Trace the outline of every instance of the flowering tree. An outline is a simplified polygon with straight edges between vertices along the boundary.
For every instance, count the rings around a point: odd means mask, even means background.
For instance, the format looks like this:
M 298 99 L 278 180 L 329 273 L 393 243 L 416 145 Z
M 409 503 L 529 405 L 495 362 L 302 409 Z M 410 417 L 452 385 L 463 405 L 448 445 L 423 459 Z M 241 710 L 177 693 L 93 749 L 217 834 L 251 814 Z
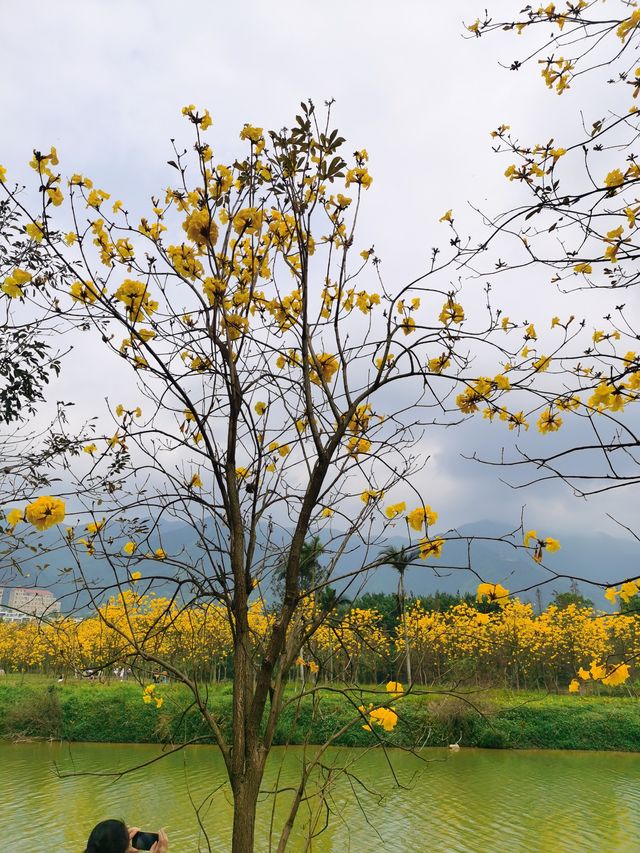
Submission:
M 330 105 L 322 122 L 311 103 L 303 104 L 292 128 L 270 133 L 246 124 L 240 134 L 244 150 L 233 163 L 217 163 L 207 138 L 212 116 L 190 104 L 182 110 L 195 132 L 193 155 L 177 150 L 169 163 L 176 181 L 140 217 L 79 173 L 63 181 L 56 152 L 35 152 L 31 165 L 39 180 L 42 208 L 31 216 L 1 174 L 7 195 L 29 219 L 26 235 L 73 279 L 44 290 L 25 266 L 15 265 L 5 280 L 4 293 L 42 317 L 55 308 L 67 322 L 92 334 L 114 360 L 128 368 L 135 381 L 113 408 L 114 428 L 87 436 L 80 451 L 71 438 L 64 462 L 67 485 L 55 496 L 45 495 L 32 483 L 13 485 L 26 506 L 6 513 L 6 532 L 19 547 L 25 530 L 58 530 L 57 546 L 70 549 L 74 578 L 106 627 L 132 646 L 131 656 L 161 667 L 187 685 L 224 758 L 234 799 L 233 851 L 253 850 L 256 807 L 265 766 L 283 707 L 301 699 L 286 692 L 287 676 L 317 633 L 319 646 L 347 648 L 345 669 L 358 670 L 364 632 L 379 629 L 373 618 L 330 619 L 337 598 L 323 593 L 329 581 L 351 596 L 371 571 L 388 560 L 379 550 L 398 524 L 409 542 L 404 551 L 419 563 L 439 558 L 447 537 L 437 534 L 438 517 L 416 480 L 424 464 L 423 431 L 483 408 L 516 431 L 525 424 L 524 412 L 507 409 L 500 400 L 515 388 L 525 393 L 535 390 L 529 370 L 516 371 L 513 352 L 501 350 L 493 336 L 506 326 L 489 302 L 473 329 L 448 278 L 450 265 L 466 259 L 450 210 L 441 219 L 453 232 L 448 257 L 434 249 L 428 269 L 400 287 L 387 284 L 372 246 L 358 242 L 356 229 L 361 204 L 372 182 L 365 149 L 344 158 L 344 140 L 332 126 Z M 208 709 L 206 685 L 162 645 L 163 633 L 186 613 L 208 612 L 224 610 L 230 632 L 228 657 L 233 670 L 233 710 L 229 728 Z M 391 706 L 402 690 L 393 680 L 385 697 L 368 706 L 354 697 L 353 725 L 364 725 L 379 739 L 399 721 Z M 305 766 L 277 847 L 286 847 L 310 777 L 337 731 Z M 164 605 L 145 607 L 143 632 L 132 630 L 128 609 L 161 586 Z M 193 532 L 189 549 L 166 546 L 165 522 L 179 521 Z M 488 341 L 496 376 L 478 376 L 470 364 Z M 482 584 L 477 594 L 504 605 L 509 591 L 498 584 Z M 522 548 L 553 551 L 557 542 L 532 533 Z M 306 571 L 309 542 L 322 543 L 311 580 Z M 87 560 L 96 556 L 106 568 L 99 582 L 87 573 Z M 540 415 L 543 432 L 556 427 L 556 414 L 546 407 Z M 54 239 L 53 213 L 63 218 L 64 247 Z M 309 681 L 304 694 L 315 695 L 323 688 Z M 103 606 L 106 594 L 119 595 L 114 607 Z M 277 601 L 266 600 L 276 578 Z M 144 701 L 154 703 L 152 685 Z
M 488 12 L 466 28 L 475 38 L 506 30 L 524 43 L 510 66 L 515 73 L 537 64 L 551 97 L 585 98 L 573 111 L 576 120 L 550 141 L 521 143 L 508 125 L 502 124 L 491 133 L 497 154 L 508 157 L 505 177 L 520 188 L 520 206 L 498 216 L 485 215 L 491 234 L 479 249 L 482 253 L 494 247 L 510 262 L 497 262 L 493 274 L 544 269 L 559 292 L 567 295 L 571 315 L 550 321 L 560 337 L 550 355 L 538 354 L 535 333 L 520 355 L 529 356 L 532 369 L 562 377 L 547 393 L 548 408 L 539 424 L 541 431 L 566 433 L 547 454 L 522 451 L 509 465 L 536 464 L 536 480 L 561 478 L 581 497 L 639 484 L 637 418 L 634 405 L 640 398 L 640 358 L 637 351 L 639 332 L 633 293 L 638 281 L 637 260 L 640 167 L 636 147 L 639 127 L 637 97 L 640 90 L 640 12 L 633 3 L 596 0 L 571 1 L 518 9 L 511 20 L 495 21 Z M 605 592 L 609 601 L 627 603 L 638 591 L 640 578 L 623 577 Z M 595 302 L 600 316 L 594 325 L 575 314 Z M 580 424 L 581 431 L 560 429 L 571 422 Z M 505 333 L 511 329 L 509 318 L 503 318 Z M 473 262 L 483 263 L 476 251 Z M 572 353 L 565 345 L 572 340 Z
M 524 42 L 510 69 L 517 73 L 536 64 L 551 97 L 588 98 L 584 115 L 580 104 L 574 111 L 576 120 L 557 137 L 542 143 L 521 142 L 506 123 L 491 132 L 497 154 L 508 158 L 504 176 L 520 188 L 520 206 L 498 216 L 485 216 L 491 232 L 480 248 L 482 252 L 495 248 L 511 260 L 499 262 L 490 274 L 504 275 L 539 268 L 548 270 L 551 284 L 570 298 L 571 316 L 552 318 L 552 327 L 560 337 L 549 356 L 536 353 L 536 332 L 525 345 L 532 369 L 563 374 L 563 393 L 548 394 L 549 408 L 539 426 L 546 433 L 559 431 L 569 411 L 590 425 L 586 439 L 576 443 L 572 434 L 564 447 L 548 455 L 522 455 L 520 462 L 534 461 L 544 477 L 563 477 L 581 496 L 639 483 L 636 451 L 640 445 L 632 413 L 627 409 L 640 398 L 640 361 L 637 354 L 638 326 L 630 295 L 637 282 L 638 186 L 640 171 L 635 149 L 638 127 L 640 12 L 627 2 L 605 3 L 600 0 L 570 1 L 520 9 L 511 21 L 497 21 L 487 13 L 466 28 L 475 38 L 497 31 L 506 31 Z M 597 304 L 603 315 L 594 327 L 575 314 L 588 304 L 580 298 L 584 291 L 601 291 Z M 570 339 L 575 342 L 572 353 L 560 347 Z M 511 329 L 509 318 L 502 318 L 506 333 Z

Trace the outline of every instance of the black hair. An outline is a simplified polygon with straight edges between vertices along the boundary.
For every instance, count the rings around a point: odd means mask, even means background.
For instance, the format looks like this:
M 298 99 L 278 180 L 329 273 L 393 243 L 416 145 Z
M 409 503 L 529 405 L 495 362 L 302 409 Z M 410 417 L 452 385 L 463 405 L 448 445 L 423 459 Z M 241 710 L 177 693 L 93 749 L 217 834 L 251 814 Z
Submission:
M 96 825 L 92 831 L 89 837 L 86 848 L 85 853 L 126 853 L 130 844 L 128 831 L 125 823 L 121 820 L 105 820 Z

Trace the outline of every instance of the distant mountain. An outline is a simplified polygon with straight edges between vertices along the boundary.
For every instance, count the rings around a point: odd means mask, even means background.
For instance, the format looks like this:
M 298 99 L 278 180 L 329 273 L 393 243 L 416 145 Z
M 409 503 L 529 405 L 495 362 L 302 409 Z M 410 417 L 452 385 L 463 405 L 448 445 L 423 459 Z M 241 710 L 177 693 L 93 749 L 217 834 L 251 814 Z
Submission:
M 546 605 L 555 593 L 569 589 L 572 577 L 576 577 L 582 594 L 593 600 L 597 608 L 609 609 L 601 588 L 592 582 L 606 583 L 640 575 L 640 544 L 603 534 L 563 535 L 557 531 L 562 546 L 559 552 L 545 556 L 544 563 L 557 574 L 569 577 L 557 578 L 533 561 L 527 553 L 512 547 L 522 540 L 495 541 L 507 532 L 498 522 L 491 520 L 470 523 L 444 535 L 448 537 L 462 537 L 447 542 L 439 559 L 431 559 L 407 570 L 405 580 L 407 591 L 415 595 L 425 595 L 439 591 L 453 593 L 474 592 L 479 581 L 499 582 L 524 600 L 535 601 L 537 596 L 535 585 L 539 584 L 542 604 Z M 0 576 L 0 586 L 37 586 L 50 588 L 62 601 L 63 610 L 67 611 L 88 605 L 88 595 L 77 590 L 77 571 L 67 550 L 58 548 L 43 555 L 29 555 L 20 563 L 25 577 L 9 582 Z M 164 525 L 153 546 L 162 546 L 168 554 L 182 554 L 185 559 L 197 560 L 201 553 L 196 545 L 196 535 L 190 527 L 180 524 Z M 394 592 L 397 587 L 397 573 L 392 567 L 383 566 L 372 571 L 349 589 L 349 597 L 353 598 L 358 592 Z M 87 557 L 82 557 L 82 569 L 89 583 L 99 587 L 113 582 L 113 571 L 106 561 Z M 341 560 L 336 576 L 359 568 L 365 555 L 364 545 L 353 549 Z M 406 541 L 397 536 L 388 539 L 387 545 L 402 546 Z M 173 585 L 169 582 L 153 587 L 158 593 L 169 591 Z M 154 572 L 161 571 L 162 564 L 154 562 Z M 335 581 L 338 590 L 344 589 L 344 582 Z M 377 555 L 369 552 L 369 561 Z M 144 573 L 144 563 L 138 567 Z
M 558 535 L 562 546 L 559 552 L 544 555 L 543 566 L 538 566 L 524 550 L 514 548 L 513 544 L 521 544 L 523 540 L 491 541 L 485 537 L 499 537 L 505 534 L 505 528 L 494 521 L 468 523 L 446 536 L 459 535 L 462 539 L 447 542 L 439 559 L 430 559 L 421 567 L 407 569 L 405 584 L 408 591 L 418 596 L 439 591 L 454 593 L 475 592 L 479 578 L 468 569 L 468 565 L 484 582 L 499 582 L 524 600 L 535 601 L 537 594 L 534 585 L 539 585 L 542 604 L 546 605 L 556 593 L 570 589 L 572 576 L 576 578 L 582 595 L 592 599 L 598 609 L 610 610 L 609 603 L 604 599 L 602 588 L 594 583 L 610 583 L 628 577 L 640 576 L 640 544 L 604 534 Z M 397 587 L 397 573 L 391 567 L 383 567 L 368 581 L 367 590 L 373 592 L 392 592 Z M 389 544 L 401 545 L 401 539 Z M 567 576 L 558 579 L 554 575 Z

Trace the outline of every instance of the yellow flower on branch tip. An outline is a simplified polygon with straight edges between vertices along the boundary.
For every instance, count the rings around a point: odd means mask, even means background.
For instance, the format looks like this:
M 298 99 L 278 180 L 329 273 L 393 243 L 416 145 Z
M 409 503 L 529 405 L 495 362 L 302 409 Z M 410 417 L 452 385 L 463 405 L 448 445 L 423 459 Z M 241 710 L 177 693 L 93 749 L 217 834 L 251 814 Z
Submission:
M 558 540 L 551 537 L 544 538 L 540 538 L 535 530 L 529 530 L 524 537 L 524 546 L 527 548 L 534 548 L 533 559 L 539 563 L 542 561 L 542 554 L 543 550 L 547 550 L 551 553 L 557 552 L 561 546 Z
M 604 181 L 604 185 L 609 188 L 615 188 L 621 186 L 624 182 L 624 176 L 620 169 L 614 169 L 607 174 Z
M 500 606 L 504 607 L 508 602 L 509 591 L 500 584 L 480 583 L 477 589 L 476 600 L 479 602 L 486 600 L 490 602 L 497 602 Z
M 387 518 L 392 519 L 406 511 L 406 503 L 403 501 L 396 504 L 390 505 L 386 507 L 385 512 Z
M 549 409 L 545 409 L 538 418 L 537 424 L 539 432 L 546 434 L 559 430 L 563 423 L 563 419 L 558 414 L 554 413 Z
M 24 520 L 24 516 L 22 510 L 15 508 L 10 510 L 6 517 L 7 524 L 13 529 L 17 524 Z
M 143 574 L 139 571 L 133 571 L 130 576 L 132 581 L 136 582 L 140 580 Z
M 446 353 L 441 354 L 443 355 L 428 360 L 427 364 L 429 372 L 437 374 L 441 374 L 444 370 L 450 366 L 450 358 L 447 357 Z
M 578 693 L 580 689 L 580 684 L 578 680 L 574 678 L 570 683 L 568 687 L 568 691 L 571 693 Z
M 599 680 L 606 676 L 606 670 L 604 666 L 599 665 L 595 659 L 591 663 L 590 667 L 590 671 L 592 679 Z
M 587 274 L 592 274 L 592 264 L 585 262 L 576 264 L 573 268 L 574 272 L 578 273 Z
M 384 490 L 375 490 L 367 489 L 361 493 L 360 498 L 363 503 L 368 504 L 372 502 L 377 501 L 382 499 L 384 495 Z
M 36 222 L 32 223 L 28 223 L 25 227 L 25 232 L 30 238 L 36 242 L 42 242 L 44 236 L 44 232 L 41 220 L 37 220 Z
M 621 663 L 608 672 L 601 680 L 603 684 L 610 686 L 616 686 L 625 683 L 628 679 L 630 675 L 630 670 L 628 665 L 624 663 Z
M 533 369 L 537 372 L 545 372 L 549 367 L 551 363 L 551 357 L 543 355 L 532 364 Z
M 99 296 L 101 296 L 103 291 L 99 291 L 93 282 L 86 282 L 76 281 L 71 286 L 69 292 L 74 302 L 79 302 L 85 304 L 93 304 Z
M 96 208 L 94 209 L 98 210 L 103 201 L 110 199 L 110 194 L 100 189 L 92 189 L 89 193 L 87 197 L 87 207 Z
M 121 417 L 124 413 L 124 408 L 122 404 L 118 404 L 116 407 L 115 412 L 117 417 Z
M 101 521 L 91 522 L 85 526 L 88 533 L 93 534 L 97 533 L 105 526 L 106 522 L 106 518 L 103 518 Z
M 354 458 L 357 458 L 359 454 L 368 453 L 371 448 L 371 443 L 368 439 L 351 436 L 347 443 L 347 455 Z
M 421 531 L 425 525 L 432 525 L 436 523 L 438 516 L 436 512 L 432 511 L 430 505 L 426 505 L 423 507 L 418 507 L 407 514 L 407 521 L 412 530 Z
M 585 680 L 585 681 L 590 679 L 591 675 L 589 671 L 584 669 L 585 668 L 580 667 L 578 670 L 578 675 L 580 679 Z
M 386 692 L 399 695 L 404 693 L 404 689 L 402 684 L 398 682 L 394 681 L 389 681 L 386 685 Z
M 240 132 L 239 137 L 242 140 L 247 140 L 253 143 L 258 143 L 263 135 L 263 128 L 259 127 L 255 127 L 246 123 Z
M 134 553 L 137 548 L 137 544 L 132 541 L 128 541 L 123 547 L 123 552 L 130 556 Z
M 134 321 L 143 319 L 143 313 L 150 317 L 158 309 L 158 303 L 150 298 L 150 295 L 146 284 L 137 280 L 125 279 L 115 293 L 116 299 L 125 305 L 130 318 Z
M 25 296 L 21 286 L 28 283 L 32 280 L 32 274 L 20 268 L 15 268 L 11 274 L 5 278 L 4 282 L 1 288 L 3 292 L 11 298 L 19 298 Z
M 460 324 L 465 320 L 465 315 L 462 306 L 451 298 L 450 297 L 441 310 L 439 317 L 440 322 L 445 325 L 449 325 L 452 323 Z
M 638 583 L 635 579 L 621 584 L 619 592 L 620 597 L 624 602 L 628 603 L 638 592 Z
M 387 732 L 393 731 L 398 721 L 398 715 L 391 708 L 379 708 L 369 711 L 369 717 L 370 725 L 375 724 L 379 725 Z
M 608 587 L 604 593 L 604 597 L 613 604 L 617 604 L 617 599 L 619 595 L 619 591 L 614 587 Z
M 235 469 L 236 476 L 238 480 L 242 481 L 246 478 L 249 472 L 249 468 L 241 466 Z
M 321 513 L 321 517 L 328 518 L 332 517 L 335 513 L 335 510 L 332 509 L 328 507 L 325 507 Z
M 46 530 L 62 522 L 65 516 L 65 503 L 60 499 L 49 496 L 42 496 L 26 507 L 25 514 L 26 520 L 40 531 Z
M 426 559 L 430 557 L 439 558 L 442 553 L 442 549 L 445 543 L 445 540 L 440 538 L 432 539 L 424 538 L 418 542 L 419 553 L 418 555 L 420 559 Z
M 219 232 L 218 227 L 207 208 L 194 210 L 184 221 L 182 227 L 186 232 L 188 238 L 199 246 L 214 245 L 217 241 Z
M 203 487 L 203 482 L 200 477 L 199 473 L 195 472 L 197 473 L 193 474 L 188 484 L 189 488 L 195 489 L 199 489 Z
M 7 174 L 6 169 L 4 166 L 0 165 L 0 182 L 3 183 L 6 181 Z
M 263 416 L 267 408 L 267 404 L 263 402 L 257 402 L 254 407 L 255 412 L 260 416 Z
M 160 560 L 164 560 L 166 557 L 166 552 L 161 548 L 157 548 L 154 553 L 156 558 Z
M 449 209 L 441 218 L 440 216 L 439 222 L 447 222 L 451 223 L 452 221 L 452 209 Z

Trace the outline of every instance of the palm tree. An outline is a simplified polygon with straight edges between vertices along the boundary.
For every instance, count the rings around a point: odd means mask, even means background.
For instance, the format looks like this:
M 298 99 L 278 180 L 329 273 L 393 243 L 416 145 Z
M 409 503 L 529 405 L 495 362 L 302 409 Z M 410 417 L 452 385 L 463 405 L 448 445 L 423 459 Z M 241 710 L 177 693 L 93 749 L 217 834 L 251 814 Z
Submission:
M 408 686 L 412 685 L 411 656 L 411 651 L 407 625 L 406 612 L 406 599 L 404 583 L 404 573 L 415 557 L 414 553 L 404 548 L 397 548 L 393 546 L 389 546 L 380 553 L 383 560 L 382 564 L 392 566 L 398 573 L 398 598 L 400 605 L 405 647 L 406 673 Z

